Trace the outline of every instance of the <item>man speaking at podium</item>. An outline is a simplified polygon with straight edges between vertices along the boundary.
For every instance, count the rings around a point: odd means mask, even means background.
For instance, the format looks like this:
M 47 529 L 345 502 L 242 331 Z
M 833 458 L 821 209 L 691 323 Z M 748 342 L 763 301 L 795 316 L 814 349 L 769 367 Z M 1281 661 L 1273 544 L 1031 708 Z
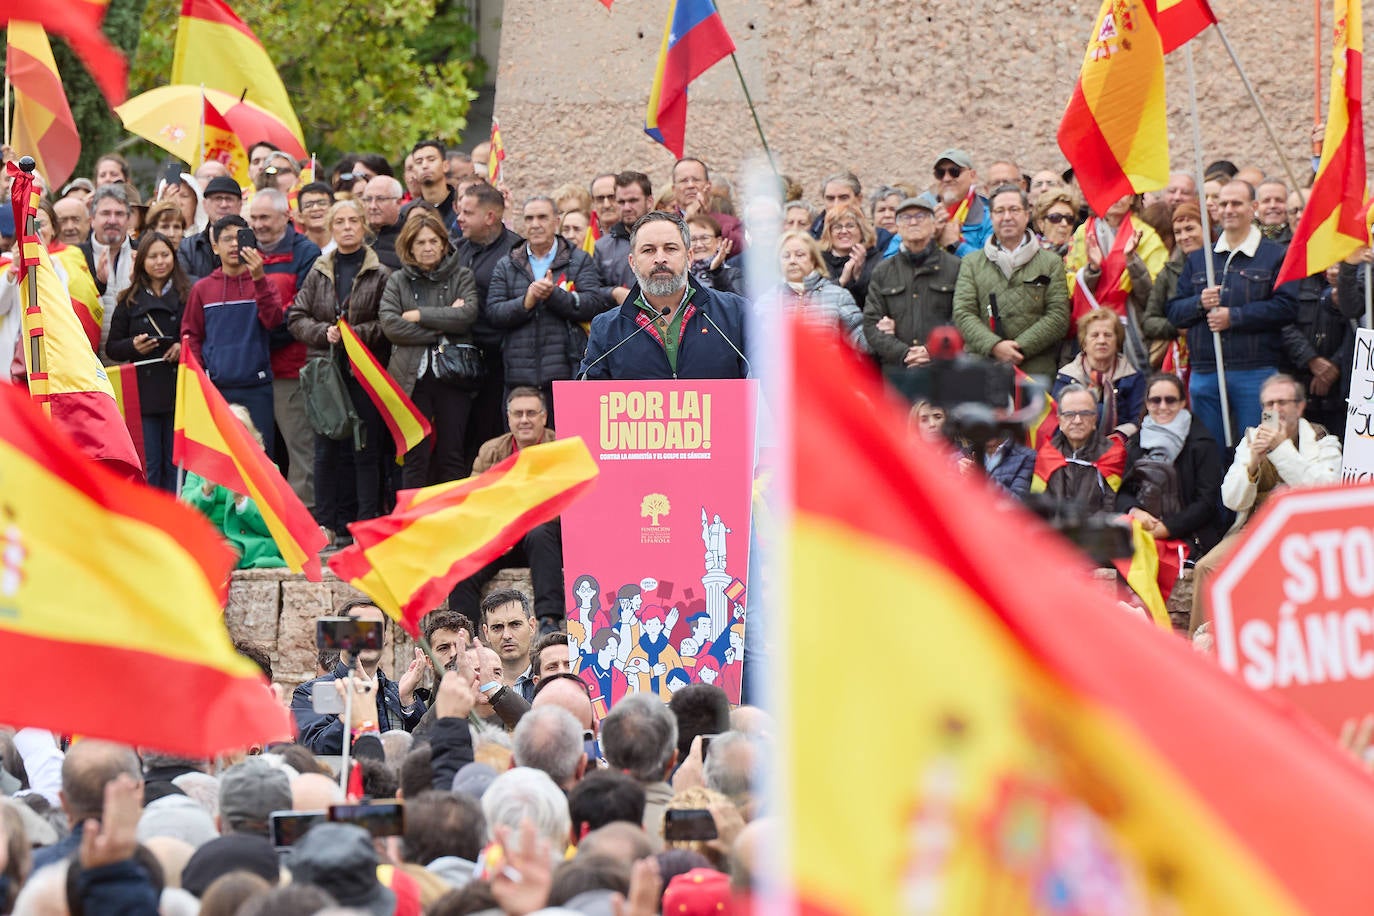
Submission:
M 690 250 L 688 226 L 677 214 L 653 210 L 638 220 L 631 232 L 629 262 L 637 282 L 620 306 L 594 317 L 587 347 L 578 377 L 602 380 L 728 379 L 748 377 L 750 368 L 746 355 L 747 301 L 740 296 L 703 287 L 689 276 Z

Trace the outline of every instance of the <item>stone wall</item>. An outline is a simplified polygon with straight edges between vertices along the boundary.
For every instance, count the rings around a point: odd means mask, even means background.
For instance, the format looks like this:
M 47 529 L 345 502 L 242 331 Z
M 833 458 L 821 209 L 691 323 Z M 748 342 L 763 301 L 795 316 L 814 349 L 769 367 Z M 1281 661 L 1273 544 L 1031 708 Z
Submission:
M 738 48 L 738 58 L 780 169 L 801 181 L 814 202 L 822 176 L 840 169 L 853 169 L 868 187 L 895 180 L 929 181 L 933 158 L 943 147 L 964 146 L 983 164 L 1010 155 L 1026 170 L 1066 165 L 1054 139 L 1098 8 L 1096 0 L 913 0 L 893 4 L 874 0 L 718 0 L 721 14 Z M 611 12 L 592 0 L 505 0 L 495 111 L 508 149 L 507 174 L 515 199 L 600 172 L 632 167 L 649 172 L 657 190 L 665 188 L 673 157 L 641 132 L 668 0 L 616 0 Z M 1306 0 L 1213 0 L 1213 6 L 1255 87 L 1299 177 L 1307 166 L 1314 87 L 1312 4 Z M 1279 173 L 1280 164 L 1214 30 L 1193 41 L 1206 161 L 1224 157 Z M 761 147 L 734 69 L 727 58 L 693 84 L 687 129 L 687 154 L 701 157 L 729 176 Z M 1181 50 L 1167 61 L 1169 130 L 1173 162 L 1182 167 L 1192 164 L 1186 73 Z M 1329 72 L 1331 13 L 1325 2 L 1323 70 Z

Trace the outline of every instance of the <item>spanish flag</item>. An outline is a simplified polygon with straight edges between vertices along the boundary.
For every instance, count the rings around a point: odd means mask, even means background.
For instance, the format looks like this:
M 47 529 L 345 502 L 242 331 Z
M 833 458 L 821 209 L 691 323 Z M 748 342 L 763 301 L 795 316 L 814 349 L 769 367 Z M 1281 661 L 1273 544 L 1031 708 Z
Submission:
M 599 223 L 599 217 L 597 212 L 594 208 L 589 215 L 589 223 L 580 248 L 590 257 L 594 257 L 595 253 L 595 244 L 602 236 L 601 229 Z
M 1368 776 L 1328 739 L 1268 697 L 1261 697 L 1180 640 L 1120 611 L 1088 578 L 1087 564 L 1028 514 L 1006 510 L 980 483 L 960 478 L 937 451 L 907 448 L 900 416 L 859 360 L 823 333 L 794 326 L 795 340 L 783 336 L 792 404 L 779 420 L 788 443 L 789 540 L 773 579 L 788 589 L 773 695 L 786 697 L 778 750 L 782 856 L 792 912 L 886 916 L 896 913 L 1245 913 L 1359 913 L 1369 909 L 1368 849 L 1374 848 L 1374 793 Z M 835 608 L 892 607 L 897 600 L 904 620 L 859 643 L 865 683 L 856 696 L 822 674 L 835 664 Z M 855 741 L 837 740 L 823 722 L 842 722 Z M 845 468 L 845 486 L 835 486 L 835 468 Z
M 1361 3 L 1356 0 L 1335 0 L 1335 28 L 1330 98 L 1320 162 L 1307 202 L 1274 285 L 1304 278 L 1322 271 L 1369 243 L 1368 224 L 1361 218 L 1366 196 L 1366 166 L 1362 108 L 1363 45 Z
M 11 21 L 8 27 L 8 43 L 5 72 L 14 89 L 12 137 L 9 144 L 22 154 L 33 155 L 39 172 L 46 179 L 49 187 L 60 188 L 72 174 L 80 155 L 81 142 L 44 27 L 31 22 Z
M 1024 385 L 1034 385 L 1043 395 L 1043 404 L 1039 413 L 1028 425 L 1027 441 L 1031 448 L 1038 449 L 1051 438 L 1058 428 L 1058 420 L 1057 403 L 1046 387 L 1037 382 L 1017 366 L 1013 368 L 1018 398 L 1015 405 L 1018 409 L 1022 406 L 1019 402 L 1019 395 Z
M 479 476 L 398 493 L 397 506 L 390 515 L 348 525 L 355 542 L 329 559 L 329 567 L 342 579 L 367 594 L 411 635 L 418 637 L 420 619 L 443 601 L 454 585 L 509 549 L 526 531 L 559 515 L 566 507 L 590 489 L 599 471 L 580 436 L 519 449 L 509 458 Z
M 673 0 L 668 15 L 646 113 L 644 132 L 679 158 L 683 156 L 687 111 L 688 85 L 717 62 L 735 52 L 735 46 L 725 27 L 713 0 Z
M 224 164 L 230 176 L 243 188 L 252 184 L 249 174 L 249 158 L 242 141 L 234 131 L 224 116 L 208 99 L 203 97 L 201 162 L 214 161 Z
M 1152 0 L 1127 2 L 1103 0 L 1082 64 L 1080 75 L 1058 130 L 1058 144 L 1068 160 L 1090 207 L 1100 215 L 1124 195 L 1165 187 L 1169 173 L 1163 52 L 1160 36 L 1155 25 Z
M 432 428 L 429 422 L 361 340 L 345 320 L 339 320 L 338 326 L 345 350 L 355 378 L 379 411 L 395 441 L 399 463 L 407 453 L 431 434 Z
M 268 54 L 251 29 L 221 0 L 183 0 L 176 38 L 170 83 L 174 84 L 197 85 L 219 90 L 257 105 L 279 117 L 304 149 L 304 137 L 287 91 Z
M 222 486 L 254 499 L 288 567 L 314 581 L 322 580 L 318 553 L 326 544 L 325 535 L 259 445 L 229 409 L 229 405 L 207 376 L 191 348 L 183 346 L 178 378 L 173 440 L 174 463 Z
M 1156 21 L 1161 40 L 1163 53 L 1168 54 L 1179 48 L 1209 26 L 1215 24 L 1217 20 L 1207 0 L 1157 0 L 1157 14 Z
M 1113 492 L 1119 490 L 1127 461 L 1126 451 L 1118 435 L 1107 436 L 1104 452 L 1091 463 Z M 1056 471 L 1067 466 L 1069 461 L 1060 450 L 1051 443 L 1054 430 L 1050 430 L 1050 438 L 1042 439 L 1042 444 L 1038 447 L 1031 488 L 1031 493 L 1041 493 L 1046 491 L 1050 479 Z
M 487 182 L 495 187 L 504 180 L 503 162 L 506 158 L 506 152 L 498 120 L 493 117 L 489 143 L 489 153 L 487 167 Z
M 1121 575 L 1133 592 L 1140 598 L 1154 623 L 1165 631 L 1171 631 L 1172 627 L 1167 609 L 1167 595 L 1160 580 L 1161 572 L 1161 551 L 1154 536 L 1137 520 L 1131 517 L 1130 522 L 1132 533 L 1132 557 L 1114 560 L 1113 565 Z M 1177 577 L 1177 567 L 1169 578 L 1170 588 Z
M 146 456 L 142 428 L 141 403 L 137 380 L 137 368 L 132 364 L 123 364 L 106 367 L 116 404 L 140 460 L 146 468 Z
M 0 0 L 0 21 L 7 23 L 18 20 L 35 24 L 64 39 L 81 60 L 112 108 L 124 102 L 127 97 L 127 62 L 123 54 L 110 43 L 101 28 L 109 0 Z M 50 181 L 50 186 L 59 183 Z
M 0 692 L 0 722 L 122 742 L 200 758 L 293 734 L 288 717 L 254 664 L 234 651 L 224 623 L 221 603 L 234 559 L 206 520 L 164 494 L 120 479 L 74 449 L 13 386 L 0 385 L 0 652 L 13 686 Z
M 90 459 L 107 463 L 112 471 L 133 480 L 144 479 L 142 463 L 118 410 L 108 375 L 93 350 L 71 300 L 56 274 L 49 255 L 36 236 L 26 234 L 30 218 L 37 208 L 38 196 L 30 176 L 11 163 L 13 212 L 20 240 L 18 264 L 22 274 L 18 300 L 25 305 L 23 321 L 23 348 L 31 396 Z M 29 289 L 37 284 L 36 306 L 29 306 Z

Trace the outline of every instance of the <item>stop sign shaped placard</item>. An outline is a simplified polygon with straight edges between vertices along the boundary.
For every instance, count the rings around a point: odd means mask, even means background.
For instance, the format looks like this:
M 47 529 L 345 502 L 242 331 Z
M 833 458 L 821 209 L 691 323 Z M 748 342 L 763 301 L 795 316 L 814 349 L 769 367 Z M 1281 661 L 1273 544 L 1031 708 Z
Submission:
M 1374 485 L 1338 486 L 1292 490 L 1273 497 L 1250 523 L 1237 548 L 1213 579 L 1210 593 L 1216 651 L 1220 665 L 1256 690 L 1279 692 L 1335 734 L 1346 720 L 1374 712 L 1374 528 Z

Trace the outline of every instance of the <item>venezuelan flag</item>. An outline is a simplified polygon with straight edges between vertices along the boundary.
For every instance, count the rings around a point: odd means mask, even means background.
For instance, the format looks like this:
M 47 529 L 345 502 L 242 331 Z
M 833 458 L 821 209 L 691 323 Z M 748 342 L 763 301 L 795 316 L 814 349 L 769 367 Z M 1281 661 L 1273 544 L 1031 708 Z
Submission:
M 783 664 L 772 683 L 782 704 L 783 744 L 778 748 L 782 857 L 794 911 L 831 914 L 956 913 L 1358 913 L 1368 906 L 1367 852 L 1374 840 L 1374 795 L 1368 777 L 1330 741 L 1175 638 L 1121 611 L 1088 580 L 1086 564 L 1025 512 L 1008 513 L 982 485 L 959 477 L 939 453 L 906 447 L 901 419 L 858 358 L 814 330 L 794 326 L 784 344 L 792 404 L 774 396 L 786 442 L 790 532 L 774 581 L 788 583 L 787 626 L 778 630 Z M 855 643 L 865 674 L 858 691 L 835 688 L 835 608 L 899 608 L 905 616 Z M 853 740 L 838 740 L 827 722 L 841 722 Z M 835 486 L 835 468 L 845 468 L 845 486 Z
M 0 721 L 140 745 L 199 758 L 293 734 L 287 715 L 252 662 L 235 652 L 224 624 L 221 603 L 234 558 L 206 520 L 162 493 L 120 479 L 73 448 L 15 386 L 0 385 L 0 652 L 14 686 L 0 692 Z
M 21 153 L 34 156 L 39 171 L 51 187 L 62 187 L 71 175 L 79 158 L 81 147 L 79 135 L 58 71 L 47 35 L 42 26 L 29 22 L 14 21 L 9 24 L 5 73 L 14 89 L 14 120 L 10 145 Z
M 237 493 L 246 494 L 255 501 L 288 567 L 314 581 L 321 581 L 321 568 L 318 553 L 326 544 L 325 535 L 265 453 L 229 409 L 229 405 L 210 380 L 191 349 L 183 346 L 179 370 L 173 439 L 173 462 Z
M 412 636 L 419 636 L 419 620 L 442 601 L 455 584 L 506 551 L 529 529 L 555 517 L 590 488 L 599 472 L 580 436 L 519 449 L 514 455 L 479 476 L 398 493 L 397 506 L 390 515 L 349 525 L 355 542 L 329 559 L 329 567 L 341 578 L 368 595 Z
M 1122 3 L 1117 0 L 1103 0 L 1082 64 L 1080 75 L 1058 130 L 1058 143 L 1073 169 L 1087 202 L 1100 215 L 1124 195 L 1165 187 L 1169 174 L 1163 50 L 1152 12 L 1153 3 Z
M 673 0 L 668 16 L 646 114 L 645 132 L 679 158 L 683 156 L 687 108 L 687 89 L 690 83 L 721 59 L 735 52 L 735 47 L 712 0 Z
M 377 408 L 391 433 L 396 444 L 398 464 L 404 455 L 431 434 L 432 428 L 429 422 L 356 334 L 346 321 L 340 320 L 338 324 L 345 351 L 353 370 L 354 377 Z

